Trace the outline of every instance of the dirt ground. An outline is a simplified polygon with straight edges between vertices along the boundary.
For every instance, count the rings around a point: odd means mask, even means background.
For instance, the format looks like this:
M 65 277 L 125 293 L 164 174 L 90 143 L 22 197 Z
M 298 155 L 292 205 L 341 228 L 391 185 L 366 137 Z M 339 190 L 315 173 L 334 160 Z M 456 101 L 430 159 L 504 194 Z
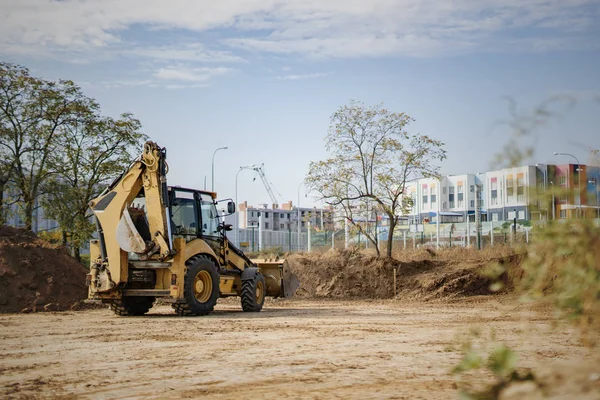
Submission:
M 593 365 L 594 355 L 580 344 L 574 331 L 563 327 L 553 328 L 550 310 L 521 304 L 510 296 L 476 297 L 466 299 L 422 302 L 407 302 L 396 300 L 303 300 L 269 301 L 261 313 L 243 313 L 235 301 L 221 301 L 214 313 L 206 317 L 176 317 L 168 306 L 157 306 L 145 317 L 119 318 L 106 309 L 52 313 L 0 315 L 0 398 L 88 398 L 93 399 L 152 398 L 271 398 L 448 399 L 457 397 L 457 378 L 449 372 L 461 357 L 456 348 L 471 330 L 494 328 L 498 340 L 518 349 L 520 367 L 565 369 L 561 365 Z M 589 381 L 576 397 L 556 390 L 553 398 L 600 398 L 600 380 L 588 374 Z M 486 374 L 473 374 L 472 381 L 490 381 Z

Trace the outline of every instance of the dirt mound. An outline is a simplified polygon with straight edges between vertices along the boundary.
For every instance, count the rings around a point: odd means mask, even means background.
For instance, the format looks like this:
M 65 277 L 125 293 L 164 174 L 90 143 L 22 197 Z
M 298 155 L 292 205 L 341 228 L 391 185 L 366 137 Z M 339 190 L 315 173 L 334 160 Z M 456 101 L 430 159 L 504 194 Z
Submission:
M 501 292 L 511 291 L 518 276 L 522 256 L 512 256 L 500 258 L 490 258 L 486 260 L 450 257 L 442 252 L 437 253 L 431 252 L 413 253 L 408 261 L 380 258 L 370 253 L 351 249 L 329 251 L 325 253 L 292 255 L 288 260 L 294 272 L 302 283 L 296 295 L 300 297 L 353 298 L 392 298 L 395 292 L 399 297 L 418 299 L 442 298 L 494 294 L 490 287 L 494 281 L 481 274 L 486 266 L 492 263 L 504 264 L 508 267 L 499 279 L 503 284 Z M 396 277 L 396 287 L 394 292 L 394 273 Z
M 301 286 L 297 293 L 298 297 L 322 297 L 343 298 L 347 297 L 368 298 L 388 298 L 393 296 L 393 287 L 391 283 L 392 275 L 392 264 L 394 260 L 386 260 L 367 254 L 352 250 L 346 251 L 337 250 L 319 254 L 314 253 L 293 255 L 288 259 L 291 267 L 301 282 Z
M 87 288 L 85 284 L 86 271 L 63 247 L 51 244 L 39 238 L 33 233 L 29 231 L 0 225 L 0 312 L 39 311 L 55 311 L 64 310 L 79 306 L 81 300 L 87 298 Z

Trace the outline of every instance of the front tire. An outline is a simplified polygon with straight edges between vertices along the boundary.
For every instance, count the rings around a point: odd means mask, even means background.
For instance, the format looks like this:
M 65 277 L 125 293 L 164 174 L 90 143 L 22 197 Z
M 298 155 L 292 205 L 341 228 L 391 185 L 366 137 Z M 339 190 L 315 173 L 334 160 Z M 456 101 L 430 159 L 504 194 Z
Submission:
M 110 309 L 116 314 L 120 316 L 140 316 L 145 314 L 152 308 L 155 298 L 153 297 L 142 297 L 133 296 L 129 297 L 124 297 L 118 300 L 113 300 L 110 304 Z
M 173 307 L 178 314 L 184 316 L 194 315 L 199 316 L 206 315 L 213 311 L 219 297 L 220 291 L 219 286 L 220 280 L 217 268 L 213 260 L 206 256 L 200 255 L 191 258 L 186 264 L 186 273 L 184 279 L 184 296 L 185 302 L 173 304 Z
M 242 282 L 241 303 L 244 312 L 260 312 L 264 304 L 266 289 L 265 278 L 261 273 L 257 273 L 253 279 L 246 280 Z

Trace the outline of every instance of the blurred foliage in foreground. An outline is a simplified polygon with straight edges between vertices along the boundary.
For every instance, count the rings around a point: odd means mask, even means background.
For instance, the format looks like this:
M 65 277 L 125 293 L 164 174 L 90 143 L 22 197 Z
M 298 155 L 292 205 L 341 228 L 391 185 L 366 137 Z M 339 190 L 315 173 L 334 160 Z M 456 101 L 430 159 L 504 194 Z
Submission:
M 579 328 L 582 342 L 593 349 L 599 344 L 600 326 L 600 221 L 585 219 L 552 220 L 540 228 L 533 243 L 526 249 L 527 255 L 522 265 L 523 273 L 521 283 L 517 288 L 523 301 L 534 301 L 552 304 L 559 321 L 565 321 Z M 467 385 L 459 385 L 459 396 L 463 399 L 496 399 L 501 395 L 501 391 L 511 383 L 516 381 L 531 380 L 535 382 L 535 372 L 517 373 L 518 352 L 495 339 L 495 335 L 483 338 L 476 332 L 461 346 L 462 359 L 453 370 Z M 536 129 L 546 124 L 550 119 L 562 116 L 551 108 L 562 101 L 568 110 L 574 105 L 572 98 L 556 98 L 543 104 L 524 122 L 535 121 L 529 124 L 517 120 L 510 124 L 513 129 L 513 134 L 503 152 L 497 158 L 503 165 L 516 166 L 528 162 L 531 155 L 535 154 L 535 146 L 521 146 L 521 141 L 527 137 L 536 139 Z M 494 377 L 494 385 L 476 392 L 469 389 L 468 371 L 482 370 Z M 505 271 L 505 266 L 494 264 L 488 267 L 484 273 L 488 276 L 499 278 Z M 591 149 L 590 145 L 598 147 L 598 143 L 585 143 L 581 147 Z M 525 148 L 517 152 L 514 148 Z M 496 289 L 502 286 L 498 281 Z

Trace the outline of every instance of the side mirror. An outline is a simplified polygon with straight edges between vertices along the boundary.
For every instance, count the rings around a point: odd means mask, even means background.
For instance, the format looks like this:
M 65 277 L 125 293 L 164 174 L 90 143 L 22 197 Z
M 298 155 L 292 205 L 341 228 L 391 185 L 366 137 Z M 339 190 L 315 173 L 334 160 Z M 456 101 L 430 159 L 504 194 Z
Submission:
M 217 230 L 218 232 L 223 231 L 231 231 L 233 229 L 231 224 L 220 224 L 217 226 Z
M 235 203 L 232 201 L 231 201 L 227 203 L 227 210 L 229 214 L 231 214 L 235 213 L 236 209 Z

